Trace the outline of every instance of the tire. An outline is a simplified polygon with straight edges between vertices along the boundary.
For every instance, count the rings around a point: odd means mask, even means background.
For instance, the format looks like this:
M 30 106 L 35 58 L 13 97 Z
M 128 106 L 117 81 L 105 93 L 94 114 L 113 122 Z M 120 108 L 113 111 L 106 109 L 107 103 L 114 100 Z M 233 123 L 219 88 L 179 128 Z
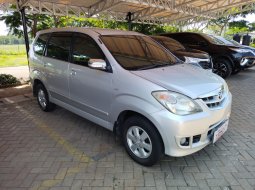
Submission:
M 220 59 L 216 59 L 214 62 L 214 72 L 223 78 L 226 78 L 230 76 L 232 72 L 233 69 L 231 64 L 230 61 L 227 60 L 223 58 L 218 58 Z
M 38 104 L 41 109 L 46 112 L 52 111 L 55 107 L 55 104 L 54 104 L 49 101 L 49 97 L 47 91 L 43 85 L 42 84 L 38 84 L 37 86 L 36 84 L 36 95 Z
M 146 119 L 142 117 L 138 116 L 132 116 L 125 121 L 123 126 L 123 130 L 122 137 L 125 148 L 130 157 L 135 161 L 140 164 L 146 166 L 151 166 L 155 164 L 161 158 L 163 150 L 163 144 L 159 134 L 153 124 Z

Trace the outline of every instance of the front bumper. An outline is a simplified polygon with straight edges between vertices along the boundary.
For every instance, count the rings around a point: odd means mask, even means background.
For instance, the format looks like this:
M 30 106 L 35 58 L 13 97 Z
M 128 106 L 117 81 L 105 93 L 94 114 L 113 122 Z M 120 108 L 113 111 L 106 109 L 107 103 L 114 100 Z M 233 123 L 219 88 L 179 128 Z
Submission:
M 152 114 L 150 119 L 154 123 L 158 130 L 161 135 L 164 144 L 165 150 L 165 154 L 171 156 L 183 156 L 191 154 L 200 150 L 212 142 L 212 135 L 215 129 L 225 121 L 229 119 L 231 111 L 231 107 L 232 97 L 231 93 L 229 92 L 228 96 L 226 96 L 222 105 L 215 109 L 211 109 L 200 99 L 197 100 L 197 103 L 201 106 L 204 111 L 200 113 L 185 116 L 181 116 L 175 115 L 166 110 L 162 110 L 156 113 Z M 181 145 L 181 138 L 188 138 L 189 144 L 184 146 Z

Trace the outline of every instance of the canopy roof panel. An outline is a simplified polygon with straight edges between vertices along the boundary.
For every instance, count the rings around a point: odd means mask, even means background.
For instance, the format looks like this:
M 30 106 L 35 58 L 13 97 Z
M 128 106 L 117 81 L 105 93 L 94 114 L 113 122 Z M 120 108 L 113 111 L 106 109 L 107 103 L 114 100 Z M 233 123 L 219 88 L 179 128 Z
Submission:
M 19 0 L 19 3 L 15 0 L 0 0 L 0 9 L 5 10 L 10 10 L 10 4 L 17 4 L 19 8 L 26 7 L 28 12 L 52 15 L 66 16 L 89 17 L 95 17 L 105 19 L 112 19 L 125 22 L 128 11 L 132 13 L 132 20 L 135 22 L 158 24 L 169 23 L 182 23 L 188 24 L 216 18 L 226 15 L 244 11 L 253 10 L 255 9 L 255 0 Z

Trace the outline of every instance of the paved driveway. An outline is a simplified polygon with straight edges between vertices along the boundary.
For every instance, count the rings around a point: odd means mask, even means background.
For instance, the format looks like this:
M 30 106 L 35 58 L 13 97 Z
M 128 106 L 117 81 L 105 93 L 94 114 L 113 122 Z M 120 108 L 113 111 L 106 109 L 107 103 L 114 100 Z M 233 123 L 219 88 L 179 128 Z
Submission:
M 233 108 L 228 132 L 214 145 L 209 146 L 195 154 L 181 158 L 165 157 L 156 165 L 152 167 L 144 167 L 137 164 L 129 158 L 119 140 L 110 132 L 66 110 L 58 107 L 53 113 L 45 113 L 40 110 L 33 98 L 14 99 L 7 101 L 2 101 L 0 109 L 0 189 L 20 190 L 27 189 L 52 189 L 56 190 L 93 189 L 142 189 L 147 190 L 156 189 L 160 190 L 191 189 L 199 189 L 203 190 L 212 189 L 232 190 L 236 189 L 255 190 L 255 74 L 255 70 L 251 69 L 231 77 L 227 81 L 233 94 Z

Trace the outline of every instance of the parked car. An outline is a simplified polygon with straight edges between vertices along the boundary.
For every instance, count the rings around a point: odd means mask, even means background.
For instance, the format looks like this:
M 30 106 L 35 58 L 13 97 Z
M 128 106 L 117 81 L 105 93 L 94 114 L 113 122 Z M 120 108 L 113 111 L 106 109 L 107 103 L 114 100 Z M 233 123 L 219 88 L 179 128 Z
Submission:
M 29 54 L 30 76 L 34 94 L 37 98 L 38 104 L 43 111 L 51 111 L 56 104 L 120 135 L 128 154 L 137 162 L 144 165 L 151 165 L 158 161 L 162 154 L 173 156 L 183 156 L 193 153 L 218 140 L 223 133 L 227 130 L 231 109 L 232 96 L 225 81 L 219 76 L 198 67 L 180 62 L 176 57 L 148 36 L 136 32 L 88 28 L 73 28 L 52 29 L 41 31 L 37 34 Z
M 254 59 L 255 57 L 252 51 L 244 48 L 233 45 L 227 45 L 213 36 L 201 33 L 184 32 L 182 33 L 172 33 L 162 34 L 160 35 L 170 37 L 178 41 L 187 47 L 204 51 L 208 53 L 212 58 L 214 70 L 217 74 L 224 78 L 226 78 L 232 74 L 236 73 L 243 68 L 249 67 L 253 66 L 255 62 Z
M 198 66 L 204 69 L 212 69 L 212 62 L 210 56 L 205 52 L 198 50 L 187 48 L 186 48 L 179 42 L 171 38 L 163 36 L 151 36 L 152 38 L 162 45 L 172 53 L 178 58 L 186 63 L 193 64 Z

